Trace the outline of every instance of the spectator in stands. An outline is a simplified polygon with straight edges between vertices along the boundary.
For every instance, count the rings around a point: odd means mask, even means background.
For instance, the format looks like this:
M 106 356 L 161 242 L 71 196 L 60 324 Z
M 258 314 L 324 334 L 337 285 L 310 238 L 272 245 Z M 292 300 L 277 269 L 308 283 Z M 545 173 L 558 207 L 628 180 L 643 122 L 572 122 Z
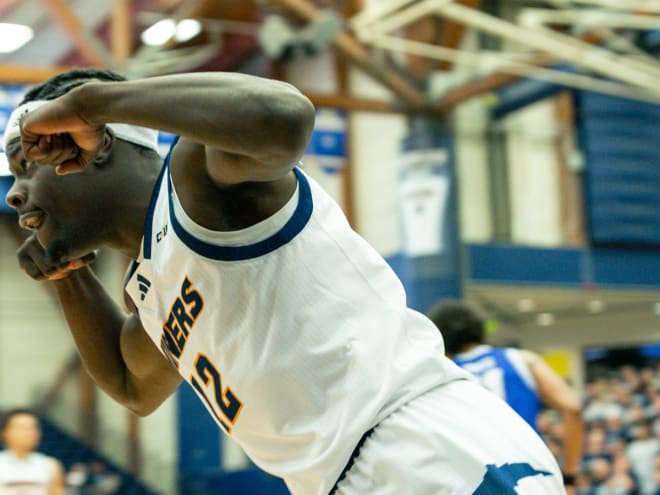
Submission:
M 651 436 L 651 429 L 649 425 L 646 421 L 639 421 L 633 431 L 634 440 L 629 445 L 626 451 L 626 454 L 631 463 L 633 471 L 637 476 L 639 480 L 641 495 L 656 495 L 657 487 L 655 481 L 655 470 L 656 466 L 655 461 L 656 457 L 660 452 L 660 440 Z
M 638 483 L 637 478 L 632 469 L 631 463 L 623 451 L 620 453 L 616 454 L 612 464 L 612 473 L 607 482 L 608 490 L 614 495 L 638 495 Z
M 594 458 L 587 462 L 586 467 L 586 471 L 588 475 L 592 489 L 590 495 L 599 495 L 604 492 L 606 492 L 606 482 L 612 473 L 612 468 L 610 463 L 606 458 L 598 457 L 599 458 Z
M 89 477 L 88 474 L 88 468 L 86 464 L 82 463 L 74 463 L 66 474 L 67 495 L 85 495 L 85 486 L 87 486 Z
M 574 390 L 536 354 L 529 351 L 510 348 L 495 348 L 484 344 L 485 336 L 485 320 L 473 309 L 467 305 L 456 301 L 441 301 L 431 309 L 429 315 L 444 337 L 446 354 L 460 366 L 473 373 L 483 385 L 501 397 L 535 429 L 537 429 L 536 421 L 542 403 L 562 413 L 561 436 L 564 479 L 567 486 L 573 486 L 581 458 L 583 441 L 583 425 L 580 400 Z
M 594 379 L 585 385 L 585 416 L 587 431 L 582 468 L 576 479 L 576 495 L 660 495 L 660 417 L 657 406 L 660 402 L 660 366 L 643 368 L 639 371 L 632 366 L 623 366 L 615 372 Z M 539 417 L 539 430 L 546 440 L 552 442 L 562 418 L 553 411 L 544 411 Z
M 589 476 L 585 472 L 581 472 L 576 476 L 575 487 L 575 495 L 592 495 L 593 489 Z
M 624 412 L 624 407 L 616 401 L 615 394 L 609 391 L 607 382 L 603 380 L 588 389 L 592 399 L 584 410 L 584 420 L 588 422 L 604 420 L 609 417 L 616 416 L 622 416 Z M 623 395 L 629 394 L 625 390 Z
M 621 440 L 625 441 L 627 438 L 627 434 L 625 425 L 623 419 L 620 415 L 612 415 L 606 417 L 604 421 L 605 435 L 606 435 L 605 442 L 609 444 L 616 443 Z
M 39 444 L 41 435 L 39 418 L 28 409 L 16 409 L 6 413 L 0 421 L 0 436 L 6 449 L 0 453 L 0 495 L 22 495 L 28 493 L 32 495 L 64 495 L 63 469 L 60 463 L 55 459 L 36 452 Z
M 600 423 L 591 423 L 585 436 L 585 445 L 583 454 L 585 461 L 588 461 L 595 458 L 610 457 L 609 447 L 607 443 L 607 437 L 604 429 Z

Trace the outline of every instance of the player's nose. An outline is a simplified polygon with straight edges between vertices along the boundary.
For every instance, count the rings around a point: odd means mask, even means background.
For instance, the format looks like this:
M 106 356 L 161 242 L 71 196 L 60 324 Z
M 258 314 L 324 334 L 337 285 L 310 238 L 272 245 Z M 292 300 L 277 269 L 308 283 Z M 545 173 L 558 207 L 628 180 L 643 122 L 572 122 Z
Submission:
M 18 181 L 15 181 L 11 188 L 9 190 L 5 198 L 7 205 L 17 210 L 27 203 L 27 197 L 25 191 L 19 188 L 17 184 Z

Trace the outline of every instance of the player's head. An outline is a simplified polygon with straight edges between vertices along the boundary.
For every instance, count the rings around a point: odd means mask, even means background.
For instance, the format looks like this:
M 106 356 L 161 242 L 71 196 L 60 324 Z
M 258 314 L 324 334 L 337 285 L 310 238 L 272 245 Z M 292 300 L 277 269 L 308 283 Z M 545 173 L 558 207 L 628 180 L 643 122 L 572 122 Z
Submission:
M 156 147 L 156 134 L 152 131 L 132 126 L 111 124 L 106 130 L 105 142 L 97 157 L 80 173 L 58 176 L 52 166 L 27 162 L 24 158 L 19 137 L 14 125 L 14 132 L 5 136 L 6 152 L 15 181 L 6 198 L 7 203 L 18 211 L 22 227 L 36 230 L 39 241 L 44 247 L 51 262 L 58 263 L 80 257 L 98 248 L 103 244 L 109 244 L 107 237 L 117 231 L 109 221 L 116 202 L 122 200 L 135 182 L 134 177 L 148 169 L 159 166 L 161 162 Z M 88 82 L 115 82 L 125 80 L 122 76 L 110 71 L 91 69 L 76 69 L 55 76 L 41 84 L 30 89 L 12 116 L 21 114 L 21 109 L 29 109 L 24 105 L 37 105 L 41 102 L 55 99 Z
M 452 356 L 463 351 L 469 346 L 482 343 L 484 339 L 484 320 L 477 312 L 467 305 L 458 301 L 444 300 L 436 304 L 429 312 L 429 317 L 440 331 L 444 339 L 446 352 L 448 355 Z
M 21 452 L 32 452 L 37 448 L 41 438 L 41 432 L 39 419 L 34 413 L 27 409 L 15 409 L 7 412 L 0 418 L 0 436 L 4 445 L 7 450 Z

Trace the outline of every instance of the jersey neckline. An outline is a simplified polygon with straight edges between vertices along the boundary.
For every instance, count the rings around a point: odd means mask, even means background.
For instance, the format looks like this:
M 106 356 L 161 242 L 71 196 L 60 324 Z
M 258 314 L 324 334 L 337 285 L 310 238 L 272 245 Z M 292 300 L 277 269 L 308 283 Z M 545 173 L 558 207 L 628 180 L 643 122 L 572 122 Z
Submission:
M 145 224 L 143 254 L 145 259 L 151 258 L 152 230 L 153 216 L 159 193 L 163 186 L 167 187 L 167 197 L 170 223 L 178 238 L 189 248 L 204 257 L 221 261 L 235 261 L 251 259 L 267 254 L 290 242 L 304 227 L 311 216 L 313 205 L 310 185 L 303 172 L 297 166 L 293 170 L 297 179 L 296 191 L 283 207 L 265 220 L 244 229 L 229 232 L 213 231 L 194 222 L 186 213 L 179 201 L 172 183 L 169 167 L 172 150 L 178 140 L 178 137 L 173 143 L 167 156 L 154 192 Z

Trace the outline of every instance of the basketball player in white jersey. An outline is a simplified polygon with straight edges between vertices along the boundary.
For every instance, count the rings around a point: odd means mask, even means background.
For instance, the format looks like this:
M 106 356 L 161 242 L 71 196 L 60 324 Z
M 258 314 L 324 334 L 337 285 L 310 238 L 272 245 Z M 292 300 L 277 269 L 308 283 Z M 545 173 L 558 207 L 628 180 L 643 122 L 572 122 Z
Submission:
M 20 225 L 35 231 L 18 252 L 20 266 L 33 278 L 52 280 L 82 359 L 95 381 L 117 401 L 139 414 L 149 414 L 176 389 L 182 378 L 191 385 L 219 426 L 237 442 L 260 468 L 284 479 L 293 494 L 554 495 L 564 494 L 559 467 L 536 434 L 498 399 L 485 392 L 444 356 L 442 339 L 428 318 L 406 307 L 404 288 L 382 258 L 350 228 L 337 204 L 297 166 L 313 128 L 314 108 L 295 88 L 281 82 L 233 73 L 183 74 L 126 82 L 107 72 L 79 71 L 63 74 L 30 91 L 12 116 L 4 140 L 15 182 L 6 199 L 18 212 Z M 99 246 L 113 247 L 135 260 L 126 278 L 126 295 L 133 314 L 125 316 L 86 265 Z M 148 127 L 180 135 L 163 165 L 156 154 L 156 134 Z
M 40 427 L 38 418 L 29 410 L 17 409 L 6 413 L 0 422 L 0 437 L 4 446 L 4 450 L 0 451 L 0 495 L 64 495 L 63 469 L 60 463 L 55 459 L 36 452 L 40 439 Z
M 576 392 L 537 354 L 530 351 L 508 347 L 500 348 L 485 344 L 485 320 L 478 312 L 468 305 L 459 301 L 442 300 L 429 311 L 429 316 L 443 335 L 447 355 L 463 368 L 474 374 L 483 385 L 504 400 L 535 429 L 538 414 L 543 405 L 559 412 L 562 416 L 565 431 L 562 440 L 563 473 L 565 485 L 573 487 L 582 456 L 584 427 L 582 417 L 581 401 Z

